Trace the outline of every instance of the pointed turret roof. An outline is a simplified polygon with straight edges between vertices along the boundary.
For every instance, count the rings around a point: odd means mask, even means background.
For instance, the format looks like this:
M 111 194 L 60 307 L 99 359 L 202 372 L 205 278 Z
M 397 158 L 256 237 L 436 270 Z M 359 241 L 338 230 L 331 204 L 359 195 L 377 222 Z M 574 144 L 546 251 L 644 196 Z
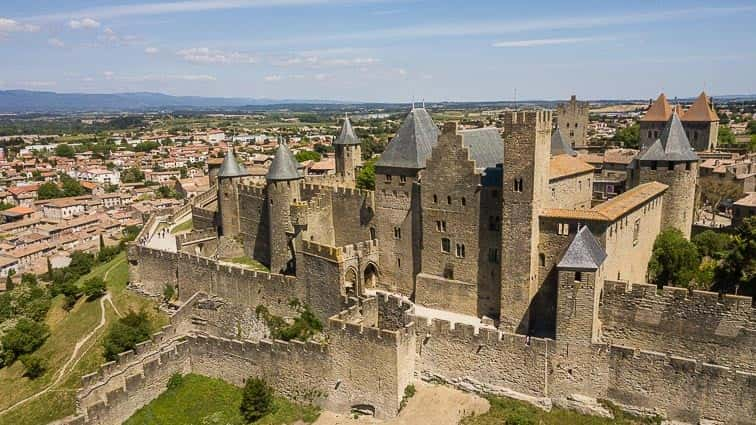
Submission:
M 346 115 L 340 132 L 336 140 L 332 143 L 335 145 L 359 145 L 360 142 L 354 131 L 348 116 Z
M 229 147 L 222 163 L 219 171 L 218 176 L 222 178 L 228 178 L 239 177 L 248 175 L 247 171 L 242 165 L 237 162 L 235 155 L 233 151 L 233 148 Z
M 659 139 L 639 154 L 638 160 L 643 161 L 681 161 L 685 162 L 692 161 L 698 161 L 699 158 L 692 148 L 686 134 L 679 117 L 675 111 L 667 123 Z
M 607 257 L 606 253 L 587 226 L 583 226 L 577 233 L 562 258 L 557 267 L 561 269 L 567 269 L 583 271 L 596 271 Z
M 563 133 L 561 128 L 557 128 L 552 132 L 551 143 L 551 150 L 550 152 L 552 157 L 555 156 L 565 154 L 573 156 L 577 156 L 577 152 L 572 148 L 566 137 Z
M 298 171 L 298 162 L 291 151 L 283 140 L 279 140 L 279 144 L 272 162 L 265 179 L 269 181 L 294 180 L 302 177 Z
M 664 93 L 661 93 L 657 99 L 652 103 L 646 113 L 641 119 L 641 121 L 649 121 L 653 122 L 666 121 L 671 117 L 673 111 L 671 106 L 668 101 Z
M 715 111 L 710 98 L 703 92 L 702 92 L 682 117 L 680 120 L 690 122 L 710 122 L 719 121 L 718 115 Z
M 418 169 L 425 168 L 426 160 L 430 155 L 432 149 L 437 143 L 439 131 L 428 112 L 423 108 L 413 108 L 405 118 L 396 135 L 390 142 L 375 165 L 379 167 L 388 167 Z

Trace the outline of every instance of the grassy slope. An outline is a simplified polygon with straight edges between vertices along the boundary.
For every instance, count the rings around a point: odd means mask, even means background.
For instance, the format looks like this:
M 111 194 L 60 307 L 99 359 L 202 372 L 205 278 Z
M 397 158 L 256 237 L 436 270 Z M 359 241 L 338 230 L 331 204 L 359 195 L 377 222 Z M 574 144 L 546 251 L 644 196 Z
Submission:
M 176 388 L 167 390 L 159 397 L 135 413 L 124 425 L 159 425 L 212 424 L 240 425 L 245 423 L 239 412 L 239 407 L 241 400 L 241 389 L 221 380 L 192 374 L 184 376 L 181 384 Z M 274 404 L 274 412 L 255 423 L 267 425 L 291 424 L 301 420 L 310 424 L 319 416 L 317 408 L 294 404 L 282 398 L 276 398 Z
M 55 373 L 70 357 L 77 342 L 99 324 L 100 316 L 99 301 L 89 302 L 81 298 L 69 313 L 62 309 L 62 298 L 56 298 L 46 320 L 51 329 L 51 335 L 37 353 L 47 360 L 48 370 L 42 377 L 33 380 L 23 377 L 23 366 L 18 362 L 8 368 L 0 369 L 0 408 L 4 408 L 24 398 L 41 390 L 53 381 Z M 80 384 L 80 376 L 95 371 L 104 361 L 100 341 L 107 329 L 107 324 L 89 342 L 82 350 L 83 355 L 73 368 L 53 390 L 10 411 L 0 417 L 0 425 L 42 424 L 74 413 L 75 391 Z M 121 313 L 125 314 L 129 309 L 138 310 L 144 307 L 157 327 L 168 323 L 167 316 L 158 312 L 151 301 L 125 290 L 128 277 L 127 263 L 124 254 L 120 254 L 112 261 L 97 267 L 78 281 L 83 282 L 94 276 L 104 276 L 107 271 L 113 267 L 108 276 L 107 283 L 113 302 Z M 106 302 L 106 317 L 109 324 L 116 319 L 115 313 L 110 305 Z
M 655 418 L 638 418 L 624 413 L 611 405 L 606 406 L 615 414 L 614 420 L 595 416 L 584 415 L 574 411 L 556 408 L 548 412 L 544 411 L 526 403 L 511 399 L 496 397 L 488 397 L 491 407 L 489 411 L 484 414 L 465 418 L 460 424 L 465 425 L 492 425 L 496 424 L 539 425 L 569 425 L 573 424 L 590 425 L 648 425 L 660 423 Z
M 193 228 L 193 221 L 194 220 L 190 219 L 176 226 L 171 229 L 171 234 L 176 234 L 181 233 L 192 230 Z

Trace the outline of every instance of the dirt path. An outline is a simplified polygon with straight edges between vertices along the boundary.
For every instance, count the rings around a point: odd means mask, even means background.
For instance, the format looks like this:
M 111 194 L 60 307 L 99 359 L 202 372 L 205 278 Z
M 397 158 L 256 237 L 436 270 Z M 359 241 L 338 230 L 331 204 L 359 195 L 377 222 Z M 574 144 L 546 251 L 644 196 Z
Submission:
M 313 425 L 345 425 L 368 424 L 403 425 L 457 425 L 464 417 L 474 414 L 480 414 L 488 411 L 490 407 L 488 401 L 474 394 L 468 393 L 446 386 L 429 384 L 422 382 L 415 382 L 416 394 L 409 401 L 406 406 L 395 419 L 383 421 L 368 417 L 362 417 L 355 419 L 348 415 L 336 414 L 325 410 Z
M 47 386 L 38 392 L 23 399 L 0 411 L 0 416 L 20 405 L 37 398 L 51 391 L 54 387 L 60 383 L 69 371 L 73 369 L 78 362 L 88 349 L 80 353 L 82 348 L 96 333 L 106 325 L 107 321 L 105 305 L 106 302 L 110 303 L 117 315 L 121 316 L 112 301 L 109 293 L 100 298 L 100 302 L 101 316 L 99 324 L 81 339 L 77 342 L 71 355 L 64 365 L 58 370 L 52 383 Z M 110 272 L 122 262 L 120 261 L 111 266 L 106 272 L 103 277 L 103 281 L 107 282 L 108 277 Z

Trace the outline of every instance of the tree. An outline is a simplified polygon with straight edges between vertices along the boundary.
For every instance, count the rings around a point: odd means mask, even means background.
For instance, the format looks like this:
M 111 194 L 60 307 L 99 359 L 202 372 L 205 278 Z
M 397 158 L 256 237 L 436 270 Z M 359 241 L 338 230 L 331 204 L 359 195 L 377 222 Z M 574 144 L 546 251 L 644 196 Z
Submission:
M 46 370 L 46 365 L 43 359 L 38 356 L 34 355 L 22 355 L 20 359 L 25 368 L 25 376 L 29 377 L 30 379 L 34 379 L 44 374 Z
M 635 123 L 627 127 L 618 129 L 615 134 L 613 140 L 619 145 L 626 148 L 638 149 L 640 144 L 640 129 L 638 123 Z
M 23 273 L 21 277 L 21 283 L 25 285 L 30 285 L 34 286 L 38 283 L 36 275 L 32 273 Z
M 730 128 L 721 124 L 718 131 L 718 144 L 722 146 L 732 146 L 736 144 L 736 139 Z
M 356 187 L 360 189 L 373 190 L 375 189 L 375 163 L 377 159 L 371 158 L 364 163 L 361 169 L 356 178 Z
M 752 296 L 756 295 L 756 215 L 745 219 L 737 229 L 732 239 L 732 249 L 728 251 L 716 269 L 714 276 L 714 288 L 719 291 Z
M 55 151 L 55 155 L 58 156 L 69 158 L 71 158 L 75 156 L 75 151 L 73 147 L 68 144 L 64 143 L 63 143 L 56 145 Z
M 143 172 L 139 168 L 131 167 L 121 172 L 121 181 L 125 183 L 130 183 L 139 182 L 143 181 L 145 177 Z
M 81 196 L 87 193 L 87 190 L 76 180 L 65 174 L 61 174 L 62 188 L 62 196 L 65 197 Z
M 46 324 L 35 322 L 26 318 L 21 318 L 16 325 L 5 333 L 2 338 L 2 344 L 5 355 L 5 364 L 8 365 L 12 363 L 20 356 L 24 354 L 28 354 L 33 352 L 42 345 L 49 335 L 49 329 Z
M 151 331 L 151 324 L 145 311 L 136 312 L 130 311 L 127 315 L 112 324 L 103 340 L 104 356 L 107 360 L 112 361 L 117 359 L 119 353 L 134 349 L 138 343 L 149 339 Z
M 714 177 L 705 177 L 700 179 L 699 183 L 702 199 L 710 204 L 714 212 L 718 210 L 719 206 L 722 201 L 727 199 L 735 201 L 743 196 L 743 190 L 742 186 L 731 180 L 727 180 Z
M 753 119 L 748 121 L 747 129 L 748 133 L 752 135 L 756 135 L 756 120 Z
M 49 199 L 59 198 L 63 196 L 63 193 L 56 183 L 50 182 L 45 183 L 41 184 L 37 191 L 38 199 L 42 200 Z
M 163 291 L 163 296 L 165 300 L 169 302 L 174 298 L 175 294 L 175 288 L 173 285 L 169 284 L 165 284 Z
M 703 256 L 711 258 L 720 258 L 724 256 L 730 248 L 731 236 L 725 233 L 721 233 L 710 230 L 707 230 L 692 237 L 692 241 L 696 246 L 699 253 Z
M 7 273 L 6 282 L 6 286 L 5 290 L 8 291 L 12 291 L 14 288 L 14 283 L 12 277 L 15 273 L 15 269 L 9 269 Z
M 102 278 L 98 277 L 94 277 L 86 281 L 83 286 L 83 290 L 85 295 L 91 300 L 99 297 L 105 294 L 106 290 L 106 285 Z
M 670 228 L 662 231 L 657 237 L 655 241 L 649 266 L 650 281 L 660 287 L 667 285 L 689 287 L 700 265 L 700 257 L 695 245 L 686 239 L 680 230 L 675 228 Z
M 318 153 L 313 151 L 308 151 L 304 150 L 297 153 L 295 156 L 298 162 L 304 162 L 309 160 L 316 161 L 314 162 L 320 161 L 321 157 L 322 156 Z
M 273 390 L 267 385 L 265 381 L 258 378 L 249 378 L 246 382 L 244 387 L 240 409 L 243 418 L 249 423 L 257 421 L 271 411 L 273 399 Z
M 14 207 L 14 205 L 9 203 L 1 202 L 0 203 L 0 211 L 3 211 Z

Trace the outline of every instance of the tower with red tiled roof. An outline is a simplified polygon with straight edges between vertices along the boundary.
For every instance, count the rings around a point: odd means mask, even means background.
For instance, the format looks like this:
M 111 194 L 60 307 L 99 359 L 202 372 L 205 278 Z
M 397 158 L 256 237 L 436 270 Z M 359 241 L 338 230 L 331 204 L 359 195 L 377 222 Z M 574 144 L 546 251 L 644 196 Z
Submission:
M 684 127 L 689 140 L 693 148 L 698 151 L 716 150 L 719 124 L 719 119 L 710 97 L 707 96 L 705 92 L 702 92 L 681 118 Z
M 664 93 L 661 93 L 655 101 L 651 102 L 646 113 L 640 120 L 640 145 L 641 149 L 649 148 L 659 137 L 666 124 L 672 115 L 673 109 Z

